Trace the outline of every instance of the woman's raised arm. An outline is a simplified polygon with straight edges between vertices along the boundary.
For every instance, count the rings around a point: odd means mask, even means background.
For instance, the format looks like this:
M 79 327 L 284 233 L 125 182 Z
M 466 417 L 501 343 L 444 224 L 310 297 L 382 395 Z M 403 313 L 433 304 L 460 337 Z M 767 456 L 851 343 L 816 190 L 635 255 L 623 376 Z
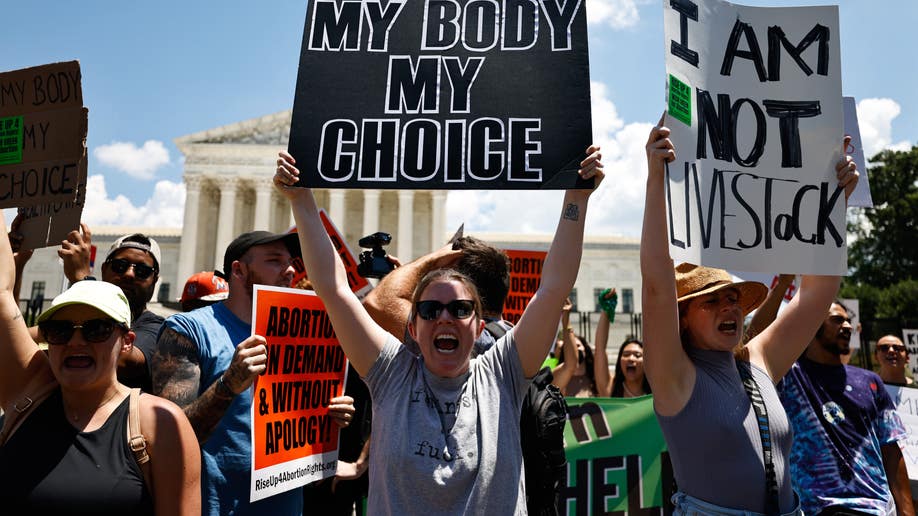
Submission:
M 648 170 L 645 205 L 640 252 L 642 280 L 642 293 L 643 329 L 645 348 L 644 368 L 654 394 L 654 406 L 661 415 L 673 415 L 678 413 L 689 399 L 695 379 L 695 369 L 682 347 L 679 330 L 679 319 L 673 262 L 670 256 L 665 206 L 665 172 L 666 164 L 675 160 L 675 149 L 669 137 L 670 130 L 662 125 L 664 120 L 661 116 L 659 124 L 652 129 L 646 147 Z
M 279 155 L 274 183 L 279 192 L 290 201 L 298 233 L 304 265 L 315 290 L 325 305 L 343 350 L 360 375 L 365 376 L 378 357 L 388 337 L 388 333 L 373 320 L 349 287 L 344 266 L 334 248 L 320 219 L 315 199 L 311 189 L 291 186 L 299 180 L 299 172 L 291 155 L 282 151 Z
M 21 396 L 28 395 L 44 384 L 54 381 L 47 358 L 40 350 L 30 335 L 13 293 L 16 277 L 12 248 L 8 238 L 0 236 L 0 404 L 6 412 L 14 410 L 13 404 L 17 403 Z M 0 222 L 6 227 L 5 218 L 0 210 Z
M 578 173 L 582 179 L 595 178 L 593 189 L 566 190 L 560 219 L 551 245 L 542 269 L 540 286 L 527 306 L 518 324 L 513 330 L 524 374 L 528 378 L 533 377 L 539 370 L 553 341 L 558 321 L 558 309 L 571 292 L 579 269 L 582 254 L 583 238 L 588 199 L 601 182 L 604 176 L 599 147 L 591 146 L 587 149 L 587 158 L 582 161 Z

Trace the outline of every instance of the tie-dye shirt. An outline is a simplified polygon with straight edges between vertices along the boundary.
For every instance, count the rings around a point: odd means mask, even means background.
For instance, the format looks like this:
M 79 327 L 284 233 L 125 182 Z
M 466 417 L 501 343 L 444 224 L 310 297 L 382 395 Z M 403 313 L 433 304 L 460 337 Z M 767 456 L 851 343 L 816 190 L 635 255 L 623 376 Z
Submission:
M 779 392 L 795 435 L 790 461 L 792 478 L 805 514 L 817 514 L 826 507 L 841 505 L 870 514 L 886 515 L 894 505 L 883 465 L 881 447 L 905 438 L 907 433 L 879 376 L 870 371 L 851 366 L 819 364 L 802 357 L 792 368 L 779 386 Z

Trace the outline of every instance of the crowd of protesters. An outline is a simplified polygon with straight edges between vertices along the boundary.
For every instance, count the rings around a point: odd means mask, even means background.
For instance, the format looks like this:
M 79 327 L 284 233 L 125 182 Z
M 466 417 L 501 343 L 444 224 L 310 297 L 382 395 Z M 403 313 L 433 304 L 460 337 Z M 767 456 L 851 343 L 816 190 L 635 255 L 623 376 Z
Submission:
M 593 346 L 570 325 L 570 294 L 580 262 L 588 200 L 605 175 L 598 147 L 589 146 L 576 174 L 595 183 L 593 189 L 566 191 L 539 287 L 516 326 L 500 319 L 509 279 L 506 254 L 475 238 L 463 237 L 440 250 L 398 267 L 361 301 L 351 291 L 342 265 L 321 221 L 311 189 L 293 187 L 300 175 L 293 157 L 281 151 L 272 182 L 292 206 L 297 233 L 254 231 L 239 235 L 225 250 L 222 271 L 195 273 L 182 291 L 182 312 L 164 320 L 147 308 L 159 276 L 162 257 L 157 241 L 137 232 L 117 239 L 106 254 L 98 281 L 89 274 L 90 228 L 73 230 L 58 250 L 71 287 L 56 298 L 29 329 L 18 307 L 19 281 L 29 253 L 19 248 L 18 222 L 0 245 L 0 398 L 5 415 L 0 440 L 0 505 L 14 512 L 90 514 L 302 514 L 320 507 L 323 514 L 349 514 L 364 495 L 371 514 L 555 514 L 563 511 L 556 499 L 531 486 L 520 442 L 526 438 L 519 424 L 529 387 L 551 352 L 558 362 L 546 372 L 566 397 L 653 397 L 653 408 L 666 440 L 678 489 L 672 499 L 676 514 L 760 515 L 811 514 L 915 514 L 901 444 L 907 433 L 884 386 L 908 387 L 908 350 L 898 336 L 884 335 L 875 346 L 880 375 L 845 364 L 852 329 L 850 310 L 836 298 L 840 277 L 804 275 L 795 298 L 778 314 L 778 306 L 793 276 L 781 275 L 773 290 L 758 282 L 736 282 L 726 271 L 685 263 L 674 267 L 666 234 L 664 167 L 677 153 L 662 122 L 652 129 L 647 144 L 648 178 L 640 259 L 643 282 L 643 340 L 628 337 L 610 366 L 607 348 L 618 295 L 611 287 L 597 297 L 600 313 Z M 335 479 L 250 503 L 252 383 L 267 367 L 268 349 L 263 336 L 252 335 L 253 285 L 292 286 L 298 256 L 310 274 L 306 285 L 321 297 L 355 376 L 344 396 L 327 400 L 330 415 L 341 428 L 353 427 Z M 859 175 L 848 157 L 837 165 L 839 187 L 849 196 Z

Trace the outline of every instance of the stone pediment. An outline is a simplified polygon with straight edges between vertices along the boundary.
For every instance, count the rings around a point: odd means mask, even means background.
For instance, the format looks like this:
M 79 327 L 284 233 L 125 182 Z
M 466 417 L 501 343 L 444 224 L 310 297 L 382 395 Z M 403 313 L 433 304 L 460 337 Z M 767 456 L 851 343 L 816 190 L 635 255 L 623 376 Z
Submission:
M 286 147 L 289 138 L 292 110 L 284 111 L 219 127 L 176 138 L 174 142 L 178 146 L 198 144 L 237 144 L 266 145 Z

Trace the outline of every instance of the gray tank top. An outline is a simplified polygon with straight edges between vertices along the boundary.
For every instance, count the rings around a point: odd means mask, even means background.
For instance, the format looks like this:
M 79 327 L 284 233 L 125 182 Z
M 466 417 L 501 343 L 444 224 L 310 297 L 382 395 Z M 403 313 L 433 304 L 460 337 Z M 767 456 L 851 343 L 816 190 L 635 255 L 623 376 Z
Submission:
M 719 506 L 764 513 L 766 506 L 766 487 L 761 441 L 754 411 L 744 388 L 732 352 L 691 349 L 687 353 L 696 367 L 696 380 L 691 397 L 681 412 L 673 416 L 656 415 L 668 446 L 679 490 L 689 495 Z M 773 456 L 779 489 L 780 513 L 793 510 L 795 503 L 790 477 L 788 459 L 793 437 L 787 418 L 774 386 L 766 372 L 752 364 L 750 368 L 766 405 L 773 444 Z

